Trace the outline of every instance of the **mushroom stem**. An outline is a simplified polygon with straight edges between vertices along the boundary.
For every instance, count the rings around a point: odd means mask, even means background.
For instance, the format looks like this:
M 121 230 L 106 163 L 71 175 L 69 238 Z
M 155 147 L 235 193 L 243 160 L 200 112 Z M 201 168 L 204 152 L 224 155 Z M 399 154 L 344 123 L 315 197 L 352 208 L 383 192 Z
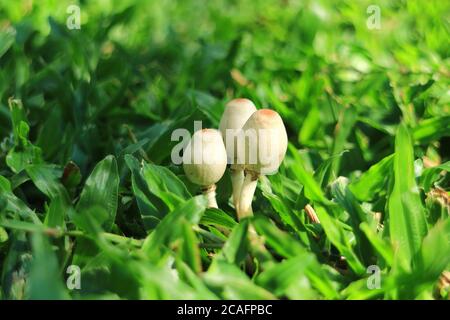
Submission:
M 252 205 L 251 205 L 256 188 L 259 175 L 258 173 L 250 171 L 246 172 L 244 181 L 242 185 L 240 198 L 239 203 L 239 209 L 237 213 L 239 220 L 245 217 L 253 216 Z
M 216 191 L 216 185 L 214 184 L 211 185 L 203 189 L 202 192 L 205 196 L 207 200 L 207 204 L 208 208 L 218 208 L 218 205 L 216 199 L 216 194 L 215 189 Z
M 233 204 L 237 212 L 239 209 L 239 203 L 241 192 L 242 186 L 245 178 L 243 169 L 232 165 L 230 169 L 231 173 L 231 179 L 233 192 L 232 197 Z

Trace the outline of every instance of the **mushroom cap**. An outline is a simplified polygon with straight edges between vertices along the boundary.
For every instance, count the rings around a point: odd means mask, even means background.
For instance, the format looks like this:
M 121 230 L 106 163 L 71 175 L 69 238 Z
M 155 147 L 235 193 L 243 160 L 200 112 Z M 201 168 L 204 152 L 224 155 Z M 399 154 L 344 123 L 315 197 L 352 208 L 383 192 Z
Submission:
M 287 133 L 281 117 L 276 111 L 269 109 L 260 109 L 251 115 L 243 127 L 243 132 L 245 136 L 245 168 L 250 171 L 266 175 L 274 174 L 278 169 L 286 154 L 288 143 Z
M 194 133 L 183 154 L 183 168 L 188 179 L 195 184 L 206 187 L 216 183 L 220 180 L 226 170 L 227 160 L 226 151 L 220 132 L 214 129 L 203 129 Z
M 228 147 L 227 144 L 227 129 L 236 130 L 235 133 L 242 129 L 242 128 L 250 116 L 257 110 L 254 104 L 251 100 L 244 98 L 237 98 L 239 99 L 234 99 L 227 103 L 219 125 L 219 129 L 222 135 L 227 152 L 228 162 L 233 164 L 236 163 L 237 155 L 237 137 L 235 136 L 233 137 L 233 141 L 228 141 Z M 229 131 L 229 134 L 233 134 L 233 132 Z

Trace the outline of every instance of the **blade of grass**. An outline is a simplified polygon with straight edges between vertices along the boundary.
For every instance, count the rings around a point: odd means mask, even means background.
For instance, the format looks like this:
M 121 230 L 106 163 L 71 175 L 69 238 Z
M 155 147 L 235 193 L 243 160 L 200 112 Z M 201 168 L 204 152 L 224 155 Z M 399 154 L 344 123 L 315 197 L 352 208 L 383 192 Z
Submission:
M 391 240 L 395 248 L 396 255 L 402 262 L 405 267 L 411 264 L 412 258 L 419 250 L 423 239 L 427 231 L 426 221 L 424 211 L 415 179 L 414 166 L 413 141 L 407 127 L 402 123 L 398 129 L 395 141 L 394 172 L 394 186 L 389 196 L 388 211 L 388 225 Z

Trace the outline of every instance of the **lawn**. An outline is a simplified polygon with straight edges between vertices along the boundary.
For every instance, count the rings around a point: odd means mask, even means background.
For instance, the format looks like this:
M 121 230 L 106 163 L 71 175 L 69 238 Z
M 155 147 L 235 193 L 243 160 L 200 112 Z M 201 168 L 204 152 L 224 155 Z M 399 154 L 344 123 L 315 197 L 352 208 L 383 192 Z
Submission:
M 371 1 L 218 0 L 214 1 L 188 0 L 176 1 L 103 0 L 99 1 L 11 0 L 0 3 L 0 299 L 450 299 L 450 43 L 450 2 L 441 0 Z M 194 121 L 202 121 L 202 128 L 218 128 L 226 103 L 235 98 L 250 98 L 258 108 L 273 108 L 282 117 L 288 136 L 287 153 L 277 173 L 260 177 L 252 204 L 254 216 L 238 220 L 231 198 L 232 190 L 229 168 L 216 186 L 218 208 L 209 208 L 200 187 L 190 182 L 180 164 L 175 164 L 171 156 L 177 142 L 171 134 L 177 129 L 195 130 Z

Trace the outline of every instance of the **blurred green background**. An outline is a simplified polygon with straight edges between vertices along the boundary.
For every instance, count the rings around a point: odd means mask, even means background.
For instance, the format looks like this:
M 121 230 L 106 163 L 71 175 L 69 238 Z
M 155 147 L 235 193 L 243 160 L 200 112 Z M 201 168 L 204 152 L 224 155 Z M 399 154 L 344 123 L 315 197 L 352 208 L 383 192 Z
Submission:
M 351 298 L 436 298 L 436 280 L 449 263 L 444 257 L 432 273 L 417 281 L 417 261 L 399 272 L 384 252 L 396 235 L 392 228 L 377 237 L 375 229 L 361 233 L 356 217 L 381 212 L 383 217 L 402 196 L 418 184 L 421 215 L 427 218 L 427 230 L 448 217 L 448 176 L 437 171 L 448 168 L 450 137 L 450 2 L 441 0 L 421 1 L 291 1 L 287 0 L 217 1 L 184 0 L 178 1 L 101 0 L 97 1 L 17 0 L 0 3 L 0 173 L 3 185 L 0 212 L 11 221 L 26 221 L 16 200 L 37 213 L 37 219 L 47 222 L 52 205 L 66 212 L 57 225 L 70 232 L 87 231 L 86 222 L 77 222 L 70 212 L 80 196 L 83 184 L 96 166 L 117 167 L 117 177 L 106 176 L 119 184 L 110 226 L 102 229 L 121 236 L 143 239 L 155 229 L 155 222 L 144 222 L 148 207 L 143 207 L 141 196 L 158 209 L 161 201 L 166 204 L 155 221 L 174 211 L 180 203 L 157 192 L 172 193 L 173 179 L 177 178 L 175 194 L 187 200 L 198 191 L 184 179 L 181 168 L 170 163 L 171 132 L 178 127 L 193 130 L 193 120 L 203 120 L 205 127 L 217 127 L 226 101 L 236 97 L 248 97 L 260 108 L 271 108 L 279 112 L 285 122 L 291 147 L 280 174 L 262 181 L 254 205 L 257 213 L 273 220 L 279 228 L 299 241 L 301 247 L 287 253 L 279 248 L 257 287 L 258 270 L 234 270 L 227 264 L 208 268 L 212 260 L 205 249 L 180 255 L 194 264 L 180 277 L 185 282 L 173 286 L 191 298 Z M 158 274 L 170 284 L 167 262 L 171 254 L 151 263 L 136 253 L 135 259 L 140 262 L 123 270 L 129 248 L 118 253 L 103 243 L 104 239 L 96 233 L 92 240 L 105 254 L 83 250 L 77 241 L 78 259 L 69 244 L 74 234 L 58 239 L 54 268 L 64 277 L 64 267 L 76 259 L 88 277 L 100 273 L 105 277 L 77 297 L 180 298 L 165 285 L 147 280 Z M 25 283 L 11 284 L 11 271 L 28 277 L 29 252 L 46 261 L 46 254 L 53 255 L 46 238 L 33 237 L 35 253 L 21 231 L 9 231 L 0 250 L 3 298 L 66 297 L 59 281 L 49 292 L 27 291 Z M 325 271 L 330 283 L 319 283 L 308 270 L 294 278 L 271 279 L 283 268 L 303 265 L 301 255 L 333 266 Z M 377 261 L 392 280 L 380 292 L 363 289 L 365 267 Z M 330 214 L 336 227 L 317 227 L 305 220 L 305 204 L 318 202 Z M 218 197 L 224 211 L 208 213 L 209 221 L 220 216 L 234 226 L 233 211 L 228 202 L 230 187 L 227 175 L 219 186 Z M 139 162 L 128 154 L 152 166 L 144 175 L 150 193 L 139 194 Z M 70 5 L 78 5 L 81 13 L 81 28 L 70 30 L 66 24 L 73 13 L 67 11 Z M 380 29 L 370 29 L 367 24 L 373 14 L 366 10 L 371 4 L 380 7 Z M 405 232 L 413 239 L 411 250 L 418 250 L 426 233 Z M 97 264 L 119 279 L 112 289 L 103 272 L 88 267 Z M 20 230 L 40 234 L 30 226 L 7 222 L 4 230 Z M 342 255 L 351 264 L 344 273 L 335 265 Z M 189 231 L 180 231 L 182 236 L 158 244 L 184 239 L 196 243 Z M 239 228 L 227 251 L 239 250 Z M 449 250 L 441 238 L 433 247 L 444 255 Z M 89 212 L 97 210 L 94 199 L 82 201 Z M 395 195 L 395 186 L 403 175 L 410 178 Z M 143 292 L 137 289 L 142 278 L 151 282 Z M 307 281 L 298 288 L 289 288 L 284 281 L 298 282 Z M 69 200 L 63 205 L 58 194 L 67 192 Z M 65 192 L 57 186 L 47 184 L 62 179 Z M 249 284 L 240 291 L 233 285 L 234 281 Z M 447 222 L 439 234 L 448 237 L 449 226 Z M 414 210 L 403 208 L 407 223 Z M 319 234 L 326 235 L 319 244 L 311 240 Z M 34 266 L 34 281 L 44 281 Z M 432 191 L 439 203 L 426 202 Z M 19 251 L 17 238 L 29 244 Z M 216 276 L 229 272 L 232 282 Z M 359 247 L 362 242 L 372 248 L 369 253 Z M 343 191 L 350 182 L 354 196 Z M 169 190 L 159 190 L 156 185 L 167 183 Z M 28 165 L 45 164 L 34 171 Z M 231 262 L 242 267 L 241 258 Z M 414 252 L 407 254 L 408 266 Z M 338 203 L 339 210 L 327 202 Z M 11 97 L 22 102 L 7 102 Z
M 32 135 L 38 142 L 46 159 L 63 163 L 71 156 L 84 168 L 88 168 L 106 154 L 116 151 L 125 132 L 124 123 L 134 126 L 139 133 L 157 123 L 158 129 L 146 135 L 152 140 L 170 126 L 170 120 L 177 120 L 197 107 L 211 123 L 206 125 L 216 126 L 223 102 L 237 96 L 245 96 L 254 100 L 258 107 L 271 107 L 278 111 L 285 120 L 293 143 L 329 153 L 333 143 L 331 136 L 342 108 L 348 106 L 352 109 L 358 124 L 352 131 L 359 146 L 343 157 L 354 160 L 349 164 L 353 170 L 379 159 L 392 151 L 389 141 L 401 117 L 414 127 L 424 118 L 449 115 L 449 3 L 444 1 L 380 1 L 381 29 L 370 30 L 367 26 L 369 1 L 87 1 L 79 3 L 81 11 L 81 30 L 68 30 L 66 26 L 70 1 L 3 1 L 1 13 L 1 137 L 7 136 L 10 131 L 7 108 L 7 97 L 21 98 L 28 109 Z M 160 162 L 167 157 L 171 146 L 165 145 L 156 155 Z

